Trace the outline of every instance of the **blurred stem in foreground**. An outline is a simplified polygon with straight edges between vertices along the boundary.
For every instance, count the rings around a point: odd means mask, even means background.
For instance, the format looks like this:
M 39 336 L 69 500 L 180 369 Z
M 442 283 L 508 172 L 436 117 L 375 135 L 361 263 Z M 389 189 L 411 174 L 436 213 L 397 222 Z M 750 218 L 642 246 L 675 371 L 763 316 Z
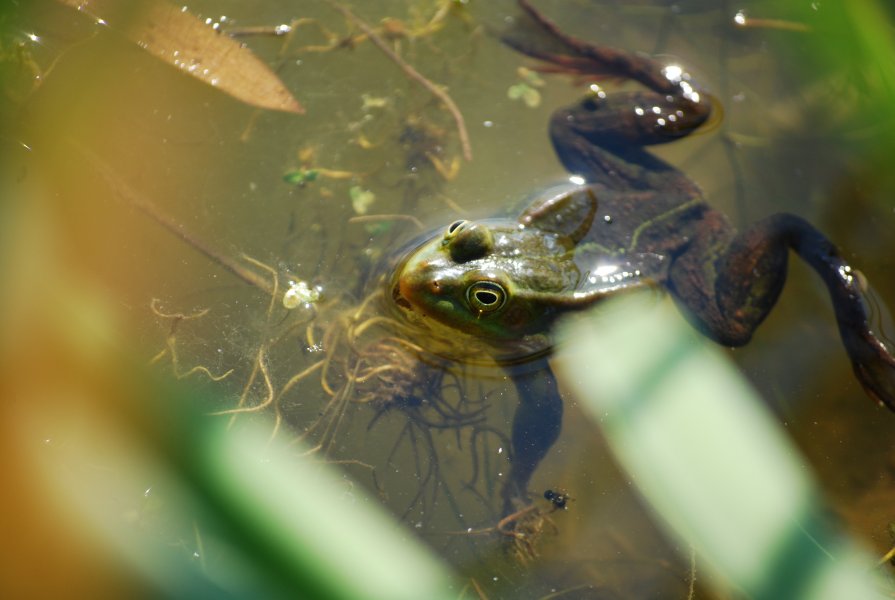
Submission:
M 818 490 L 802 467 L 803 461 L 758 397 L 716 347 L 693 331 L 668 300 L 648 307 L 649 296 L 612 300 L 563 329 L 556 364 L 560 382 L 568 387 L 600 426 L 612 451 L 669 533 L 696 551 L 716 587 L 738 589 L 746 597 L 760 599 L 883 598 L 871 574 L 875 562 L 827 519 Z
M 197 379 L 170 381 L 151 375 L 122 322 L 127 307 L 60 242 L 60 223 L 47 208 L 47 191 L 32 173 L 28 148 L 8 143 L 2 149 L 12 160 L 0 164 L 0 189 L 7 200 L 0 213 L 0 258 L 5 269 L 0 304 L 0 451 L 6 493 L 0 496 L 0 529 L 4 532 L 0 570 L 0 596 L 7 598 L 44 597 L 252 598 L 377 599 L 456 598 L 459 589 L 442 563 L 384 510 L 379 501 L 337 474 L 334 467 L 306 457 L 298 445 L 284 447 L 268 440 L 272 425 L 259 418 L 228 430 L 227 418 L 207 416 L 224 402 Z
M 155 381 L 125 361 L 112 361 L 99 389 L 114 398 L 103 410 L 44 415 L 37 409 L 19 414 L 20 435 L 26 448 L 51 421 L 65 446 L 31 447 L 35 477 L 104 544 L 109 555 L 123 562 L 162 597 L 305 597 L 318 599 L 453 598 L 452 581 L 444 566 L 381 507 L 379 500 L 338 475 L 334 467 L 302 455 L 302 448 L 270 440 L 270 424 L 260 420 L 228 430 L 225 419 L 200 415 L 202 392 Z M 162 503 L 154 508 L 136 505 L 141 491 Z M 195 535 L 185 535 L 183 524 L 192 522 Z M 195 548 L 192 552 L 171 549 L 172 544 Z

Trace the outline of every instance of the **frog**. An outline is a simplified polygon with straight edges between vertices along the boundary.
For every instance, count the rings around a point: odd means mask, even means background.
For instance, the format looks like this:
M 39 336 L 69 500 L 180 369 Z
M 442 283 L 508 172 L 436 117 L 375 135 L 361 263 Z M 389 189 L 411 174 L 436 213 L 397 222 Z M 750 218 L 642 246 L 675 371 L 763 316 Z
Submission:
M 568 183 L 541 193 L 515 218 L 454 221 L 408 251 L 389 281 L 392 300 L 404 311 L 465 336 L 486 342 L 515 385 L 518 399 L 511 430 L 510 472 L 503 491 L 505 514 L 524 503 L 532 474 L 560 435 L 563 402 L 548 361 L 553 342 L 549 336 L 558 318 L 593 307 L 608 298 L 647 288 L 668 293 L 694 328 L 724 347 L 746 345 L 776 303 L 784 287 L 790 251 L 810 266 L 825 284 L 834 309 L 841 339 L 857 380 L 871 398 L 895 412 L 895 357 L 872 329 L 862 293 L 862 277 L 825 235 L 797 214 L 777 213 L 739 230 L 707 201 L 698 185 L 676 167 L 648 152 L 647 147 L 683 139 L 710 121 L 714 103 L 683 68 L 641 54 L 591 43 L 566 34 L 527 0 L 517 0 L 522 11 L 548 44 L 509 34 L 502 40 L 512 48 L 541 62 L 545 70 L 637 82 L 640 89 L 608 93 L 598 87 L 574 105 L 557 109 L 550 119 L 549 136 L 558 159 L 571 175 Z

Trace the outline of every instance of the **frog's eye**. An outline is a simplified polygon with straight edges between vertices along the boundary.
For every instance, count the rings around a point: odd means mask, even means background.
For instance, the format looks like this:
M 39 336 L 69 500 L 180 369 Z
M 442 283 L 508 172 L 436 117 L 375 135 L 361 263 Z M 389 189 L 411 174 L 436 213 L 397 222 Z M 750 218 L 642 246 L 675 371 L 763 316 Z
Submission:
M 589 93 L 584 96 L 580 102 L 580 107 L 588 111 L 593 112 L 597 111 L 600 107 L 600 103 L 601 97 L 596 93 Z
M 492 234 L 489 228 L 479 223 L 469 223 L 465 222 L 457 228 L 452 236 L 446 235 L 442 245 L 448 247 L 449 253 L 452 259 L 459 264 L 465 263 L 482 258 L 491 252 L 494 246 Z
M 480 281 L 471 285 L 467 290 L 467 300 L 471 308 L 479 313 L 486 313 L 495 311 L 501 308 L 506 301 L 507 297 L 505 289 L 498 283 L 491 281 Z
M 464 227 L 468 221 L 466 220 L 457 220 L 449 225 L 446 231 L 445 230 L 444 241 L 446 242 L 448 241 L 458 234 Z

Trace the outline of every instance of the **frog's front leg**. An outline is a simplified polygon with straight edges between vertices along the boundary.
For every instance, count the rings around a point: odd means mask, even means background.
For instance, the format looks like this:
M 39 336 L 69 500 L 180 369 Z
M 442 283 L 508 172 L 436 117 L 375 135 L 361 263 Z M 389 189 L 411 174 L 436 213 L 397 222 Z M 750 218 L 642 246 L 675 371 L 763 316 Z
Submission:
M 502 491 L 504 504 L 503 516 L 510 514 L 527 504 L 527 488 L 533 472 L 559 436 L 562 421 L 563 407 L 555 378 L 546 359 L 539 359 L 536 363 L 523 365 L 509 372 L 517 390 L 518 404 L 514 416 L 511 439 L 512 447 L 510 472 Z
M 672 262 L 669 277 L 669 288 L 708 336 L 725 345 L 734 346 L 745 344 L 776 302 L 785 281 L 788 250 L 792 249 L 821 276 L 830 293 L 841 337 L 859 381 L 869 395 L 895 411 L 895 358 L 871 330 L 857 275 L 829 240 L 805 220 L 791 214 L 777 214 L 760 221 L 747 230 L 734 236 L 721 215 L 709 210 L 700 224 L 701 232 L 693 236 L 688 248 Z

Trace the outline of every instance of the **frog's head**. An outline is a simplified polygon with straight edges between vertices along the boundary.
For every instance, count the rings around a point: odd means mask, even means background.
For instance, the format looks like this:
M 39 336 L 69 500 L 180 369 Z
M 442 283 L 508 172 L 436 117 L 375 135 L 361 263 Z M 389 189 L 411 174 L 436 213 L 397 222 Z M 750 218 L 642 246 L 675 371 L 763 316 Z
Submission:
M 395 278 L 394 297 L 407 303 L 405 307 L 450 327 L 483 337 L 501 339 L 514 336 L 513 331 L 533 316 L 519 300 L 519 291 L 504 262 L 494 259 L 494 239 L 508 233 L 501 225 L 484 222 L 456 221 L 446 228 L 443 234 L 428 241 L 409 256 Z
M 572 258 L 572 250 L 590 227 L 596 211 L 596 201 L 590 188 L 580 188 L 576 191 L 539 201 L 515 220 L 456 221 L 410 253 L 394 275 L 391 294 L 399 306 L 451 328 L 469 333 L 487 341 L 500 342 L 520 339 L 528 335 L 544 333 L 559 314 L 576 306 L 575 290 L 581 276 Z

